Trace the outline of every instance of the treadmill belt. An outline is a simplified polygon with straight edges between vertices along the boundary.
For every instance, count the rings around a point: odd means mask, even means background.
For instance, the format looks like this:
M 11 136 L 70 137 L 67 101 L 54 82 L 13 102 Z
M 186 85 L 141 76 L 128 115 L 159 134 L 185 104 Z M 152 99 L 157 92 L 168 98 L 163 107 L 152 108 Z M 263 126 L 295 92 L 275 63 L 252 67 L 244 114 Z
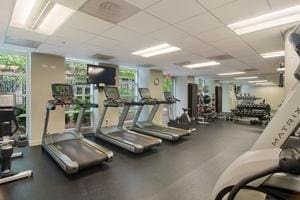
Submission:
M 184 130 L 176 129 L 166 127 L 154 125 L 149 125 L 151 126 L 145 126 L 145 129 L 155 130 L 155 131 L 167 133 L 179 135 L 184 135 L 188 134 L 188 131 Z
M 123 131 L 119 131 L 117 132 L 113 132 L 106 135 L 112 138 L 114 138 L 120 141 L 123 140 L 130 142 L 134 144 L 141 145 L 145 146 L 152 145 L 158 141 L 156 140 L 158 139 L 154 138 L 153 139 L 146 136 L 135 134 L 130 133 L 130 132 Z
M 75 161 L 79 164 L 79 168 L 83 168 L 97 164 L 102 162 L 107 159 L 106 155 L 100 151 L 88 145 L 79 139 L 75 139 L 77 140 L 67 140 L 58 142 L 53 144 L 57 148 L 63 153 L 67 155 L 71 160 Z

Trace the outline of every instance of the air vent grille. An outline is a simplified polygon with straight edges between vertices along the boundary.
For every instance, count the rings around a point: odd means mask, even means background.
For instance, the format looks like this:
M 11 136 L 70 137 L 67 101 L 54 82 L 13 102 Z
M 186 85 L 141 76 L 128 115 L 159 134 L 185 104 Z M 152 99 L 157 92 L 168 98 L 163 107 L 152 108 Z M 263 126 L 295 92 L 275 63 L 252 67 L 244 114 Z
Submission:
M 101 54 L 95 54 L 89 57 L 91 58 L 101 60 L 105 60 L 106 61 L 114 59 L 115 57 L 107 55 Z
M 207 59 L 217 61 L 231 59 L 233 59 L 233 57 L 227 54 L 223 54 L 225 55 L 211 56 L 213 57 L 207 57 Z
M 175 65 L 182 66 L 192 64 L 192 62 L 188 61 L 181 61 L 183 62 L 174 63 Z
M 137 8 L 123 0 L 88 0 L 79 10 L 85 13 L 104 20 L 113 23 L 119 23 L 140 11 L 141 10 Z
M 21 39 L 15 38 L 8 36 L 7 37 L 6 35 L 4 43 L 5 42 L 7 44 L 15 45 L 31 48 L 38 48 L 41 44 L 41 42 L 31 40 Z
M 151 64 L 143 64 L 138 66 L 141 66 L 139 67 L 148 68 L 155 67 L 155 65 Z

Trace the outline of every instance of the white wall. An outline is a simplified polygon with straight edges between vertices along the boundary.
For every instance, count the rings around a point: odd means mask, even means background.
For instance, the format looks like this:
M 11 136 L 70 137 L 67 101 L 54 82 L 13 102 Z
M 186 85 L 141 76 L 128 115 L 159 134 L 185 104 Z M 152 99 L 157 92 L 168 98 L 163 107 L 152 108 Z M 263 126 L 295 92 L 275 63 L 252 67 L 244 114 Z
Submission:
M 37 145 L 41 144 L 42 131 L 44 124 L 45 115 L 46 107 L 48 100 L 52 99 L 51 90 L 51 83 L 65 83 L 65 59 L 62 57 L 47 54 L 31 53 L 31 67 L 28 74 L 29 74 L 30 99 L 29 102 L 29 121 L 28 119 L 29 127 L 29 135 L 30 145 Z M 58 106 L 56 110 L 51 112 L 50 115 L 48 130 L 51 133 L 64 130 L 65 124 L 64 109 Z
M 188 83 L 195 83 L 195 77 L 191 76 L 179 76 L 175 77 L 175 92 L 174 96 L 178 99 L 180 99 L 180 102 L 177 102 L 175 106 L 175 114 L 176 116 L 180 116 L 182 113 L 182 108 L 187 108 L 188 106 Z
M 293 87 L 296 82 L 296 80 L 294 76 L 294 73 L 299 63 L 299 58 L 289 41 L 289 36 L 293 29 L 290 29 L 285 35 L 285 69 L 286 67 L 285 74 L 285 95 L 286 95 L 291 91 Z
M 252 95 L 256 95 L 254 96 L 264 98 L 266 99 L 266 103 L 270 104 L 272 110 L 278 110 L 279 106 L 282 102 L 284 100 L 285 94 L 285 89 L 277 86 L 255 86 L 246 85 L 242 86 L 242 93 L 249 93 Z
M 149 88 L 150 93 L 153 98 L 162 99 L 164 98 L 163 89 L 163 72 L 159 70 L 142 69 L 138 69 L 138 87 L 140 88 L 142 87 Z M 162 124 L 163 114 L 163 106 L 160 106 L 153 120 L 154 123 L 158 124 Z M 148 118 L 151 106 L 145 106 L 142 113 L 141 112 L 140 120 L 145 120 Z M 159 84 L 155 86 L 154 82 L 155 78 L 159 80 Z
M 234 89 L 234 85 L 231 83 L 223 83 L 222 85 L 221 83 L 222 89 L 222 112 L 231 112 L 231 109 L 234 109 L 235 105 L 235 100 Z

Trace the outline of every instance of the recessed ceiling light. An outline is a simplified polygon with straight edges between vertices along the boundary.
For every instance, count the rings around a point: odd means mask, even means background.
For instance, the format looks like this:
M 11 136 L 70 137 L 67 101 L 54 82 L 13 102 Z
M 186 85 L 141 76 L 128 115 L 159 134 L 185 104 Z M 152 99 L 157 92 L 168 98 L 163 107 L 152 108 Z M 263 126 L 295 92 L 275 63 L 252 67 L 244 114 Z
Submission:
M 55 4 L 53 8 L 51 9 L 49 13 L 37 29 L 37 31 L 38 31 L 45 34 L 50 35 L 59 27 L 64 22 L 76 11 L 74 10 L 69 8 L 61 5 L 59 4 Z
M 216 75 L 222 76 L 233 75 L 244 74 L 247 72 L 242 72 L 241 71 L 237 72 L 223 73 L 218 74 Z
M 10 26 L 31 30 L 50 35 L 68 18 L 76 11 L 69 8 L 61 5 L 49 0 L 45 1 L 29 0 L 17 0 L 15 5 L 10 23 Z
M 238 77 L 234 79 L 241 80 L 254 79 L 255 79 L 259 78 L 257 76 L 254 76 L 250 77 Z
M 35 4 L 36 0 L 17 0 L 15 4 L 15 5 L 10 23 L 10 26 L 22 28 L 24 27 L 29 16 Z
M 275 51 L 277 52 L 272 52 L 260 54 L 263 58 L 267 58 L 280 57 L 285 56 L 285 51 Z
M 220 65 L 220 63 L 215 61 L 209 61 L 211 62 L 196 63 L 197 64 L 184 65 L 183 67 L 191 68 L 195 68 L 206 67 L 211 66 Z
M 280 72 L 285 71 L 285 68 L 277 68 L 277 71 Z
M 281 10 L 276 11 L 256 17 L 245 20 L 235 23 L 228 25 L 228 27 L 229 27 L 239 35 L 269 28 L 278 26 L 295 22 L 300 21 L 300 5 L 299 5 Z
M 248 81 L 248 83 L 264 83 L 269 81 L 266 80 L 258 80 L 254 81 Z
M 157 55 L 164 54 L 180 50 L 182 50 L 179 48 L 166 43 L 159 45 L 145 49 L 137 51 L 132 53 L 134 55 L 138 55 L 144 57 L 149 57 Z
M 275 86 L 276 84 L 272 82 L 265 82 L 263 83 L 255 83 L 255 85 L 266 85 Z

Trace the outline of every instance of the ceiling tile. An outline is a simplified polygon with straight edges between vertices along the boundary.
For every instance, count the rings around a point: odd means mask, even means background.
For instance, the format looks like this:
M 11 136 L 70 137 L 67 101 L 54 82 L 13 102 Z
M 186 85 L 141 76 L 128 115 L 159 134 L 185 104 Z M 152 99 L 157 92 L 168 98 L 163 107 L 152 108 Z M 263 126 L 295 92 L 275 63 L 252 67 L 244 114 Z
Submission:
M 108 30 L 101 34 L 103 36 L 114 39 L 114 40 L 123 41 L 134 40 L 136 38 L 141 36 L 141 34 L 131 31 L 119 26 L 114 26 L 114 27 Z
M 71 27 L 65 26 L 61 26 L 54 34 L 54 36 L 60 36 L 60 37 L 72 40 L 74 40 L 79 42 L 83 42 L 88 40 L 96 36 L 93 34 L 80 30 Z
M 237 1 L 235 0 L 196 0 L 199 2 L 205 7 L 208 9 L 211 9 L 222 6 L 222 5 L 227 4 L 233 1 Z
M 48 36 L 34 31 L 30 31 L 26 29 L 17 28 L 13 27 L 8 27 L 6 35 L 11 37 L 21 39 L 31 40 L 41 42 L 46 40 Z
M 53 0 L 57 3 L 70 8 L 76 10 L 80 8 L 87 0 Z
M 187 32 L 192 34 L 196 34 L 202 32 L 210 30 L 224 26 L 221 22 L 208 12 L 206 12 L 201 14 L 176 24 L 174 25 L 181 29 Z
M 233 46 L 244 45 L 244 42 L 236 36 L 235 36 L 221 40 L 214 41 L 210 42 L 211 45 L 216 47 L 217 48 L 222 50 L 223 49 L 227 49 L 229 47 Z
M 182 38 L 188 37 L 188 34 L 184 33 L 183 31 L 179 30 L 176 28 L 172 26 L 168 26 L 168 27 L 161 29 L 157 31 L 151 33 L 147 35 L 150 37 L 156 39 L 163 42 L 168 42 Z
M 73 40 L 71 39 L 58 36 L 51 36 L 44 42 L 48 44 L 55 45 L 65 47 L 73 47 L 77 45 L 82 44 L 82 42 L 78 42 L 77 40 Z
M 204 8 L 199 4 L 195 2 L 195 0 L 163 0 L 158 3 L 148 8 L 147 11 L 160 18 L 172 24 L 196 15 L 202 12 L 204 12 Z
M 139 9 L 144 9 L 160 1 L 161 0 L 124 0 L 135 6 L 141 8 Z
M 241 38 L 245 41 L 251 46 L 256 49 L 259 50 L 260 53 L 274 51 L 279 51 L 284 49 L 284 41 L 280 31 L 278 28 L 272 28 L 274 29 L 270 29 L 256 32 L 247 34 L 241 36 Z
M 0 23 L 3 24 L 9 24 L 11 15 L 12 12 L 14 7 L 15 1 L 12 1 L 2 0 L 0 4 L 1 4 L 0 9 Z
M 114 40 L 100 36 L 97 36 L 87 41 L 86 43 L 89 44 L 101 47 L 102 48 L 111 48 L 117 45 L 119 43 L 115 40 Z
M 199 33 L 195 35 L 195 36 L 203 41 L 210 42 L 222 40 L 229 38 L 235 37 L 236 35 L 231 29 L 225 26 L 212 30 L 208 31 Z
M 146 34 L 157 30 L 167 26 L 167 24 L 156 18 L 144 12 L 139 12 L 139 13 L 131 17 L 120 23 L 120 25 L 129 29 L 130 29 L 139 33 Z
M 211 11 L 212 13 L 227 25 L 236 22 L 261 15 L 270 12 L 271 10 L 266 0 L 238 0 L 212 10 Z
M 88 32 L 94 34 L 99 34 L 107 30 L 113 26 L 114 25 L 110 23 L 103 20 L 78 11 L 71 16 L 65 23 L 64 25 L 74 28 L 79 29 L 83 31 Z
M 290 7 L 297 5 L 299 5 L 300 4 L 300 0 L 268 0 L 271 6 L 272 10 L 278 10 Z

